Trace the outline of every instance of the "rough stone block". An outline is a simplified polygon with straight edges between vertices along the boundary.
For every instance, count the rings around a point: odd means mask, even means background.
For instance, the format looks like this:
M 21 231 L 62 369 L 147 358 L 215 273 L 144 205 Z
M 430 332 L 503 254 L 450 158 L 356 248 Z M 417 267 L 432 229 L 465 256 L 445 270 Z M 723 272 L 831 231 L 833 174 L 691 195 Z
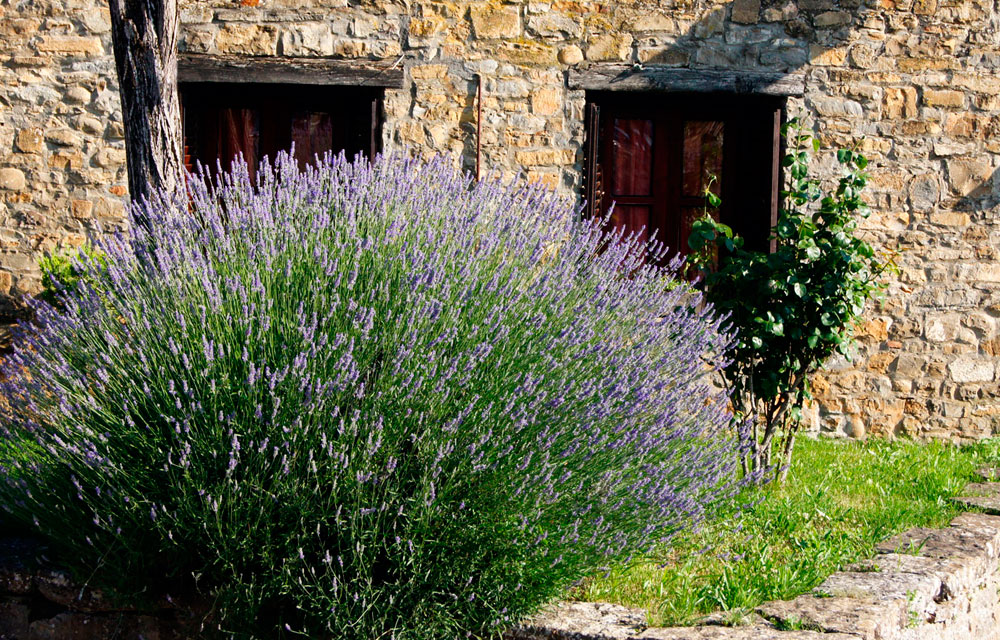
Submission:
M 42 36 L 35 46 L 40 53 L 46 53 L 68 55 L 82 55 L 89 56 L 100 55 L 104 53 L 103 41 L 98 37 L 70 36 L 51 36 Z
M 967 195 L 983 185 L 991 177 L 992 168 L 989 162 L 984 158 L 951 158 L 946 162 L 949 184 L 953 190 L 960 195 Z
M 67 103 L 80 105 L 89 103 L 92 95 L 90 91 L 83 87 L 78 86 L 68 88 L 64 95 L 64 99 Z
M 665 12 L 655 12 L 651 13 L 644 13 L 631 19 L 627 25 L 628 31 L 649 33 L 662 32 L 672 32 L 676 30 L 676 24 L 671 16 Z M 759 6 L 759 0 L 742 0 L 747 2 L 757 2 Z M 737 4 L 741 1 L 737 0 Z
M 626 640 L 633 638 L 646 627 L 646 618 L 643 611 L 612 604 L 574 602 L 559 604 L 549 608 L 506 635 L 507 640 Z
M 370 49 L 369 43 L 363 41 L 351 40 L 340 40 L 334 42 L 333 53 L 335 56 L 349 58 L 359 58 L 368 56 Z
M 532 112 L 537 115 L 548 116 L 558 113 L 562 109 L 561 91 L 553 87 L 543 87 L 533 91 L 530 96 Z
M 984 510 L 987 514 L 996 515 L 1000 515 L 1000 495 L 974 495 L 970 496 L 962 496 L 953 498 L 953 501 L 962 504 Z
M 543 37 L 554 37 L 577 38 L 582 35 L 583 29 L 581 22 L 561 13 L 551 10 L 544 13 L 530 16 L 527 23 L 529 31 Z
M 280 46 L 282 55 L 303 57 L 308 56 L 328 56 L 333 54 L 334 48 L 334 39 L 328 23 L 314 23 L 310 24 L 296 25 L 283 31 L 280 37 Z
M 849 571 L 903 573 L 935 576 L 942 584 L 938 600 L 946 600 L 961 592 L 967 592 L 976 588 L 996 569 L 996 563 L 987 558 L 968 559 L 970 558 L 952 559 L 931 558 L 909 554 L 887 553 L 856 563 L 847 568 Z
M 32 127 L 20 130 L 17 135 L 15 140 L 16 148 L 20 151 L 26 153 L 39 153 L 44 147 L 44 139 L 40 129 Z
M 809 56 L 811 64 L 819 66 L 843 66 L 847 58 L 847 49 L 840 47 L 828 47 L 814 44 L 810 46 Z
M 907 619 L 905 602 L 895 601 L 876 603 L 872 601 L 846 597 L 819 597 L 804 595 L 789 601 L 777 601 L 768 603 L 757 608 L 757 612 L 769 620 L 782 623 L 787 626 L 810 629 L 830 633 L 843 633 L 856 634 L 867 640 L 877 640 L 896 637 Z
M 255 55 L 275 55 L 277 47 L 278 36 L 276 28 L 270 25 L 248 24 L 225 24 L 217 32 L 215 36 L 215 45 L 221 53 Z
M 411 67 L 410 72 L 411 77 L 415 80 L 438 80 L 445 79 L 448 75 L 448 67 L 440 64 L 428 64 Z
M 72 611 L 90 613 L 117 610 L 99 591 L 80 587 L 72 582 L 66 574 L 58 571 L 45 571 L 38 573 L 35 577 L 35 587 L 41 595 L 51 602 L 62 606 Z
M 857 640 L 858 636 L 852 634 L 828 633 L 806 630 L 778 630 L 771 626 L 759 625 L 732 627 L 710 626 L 675 628 L 651 628 L 636 636 L 634 640 Z
M 506 5 L 501 6 L 485 3 L 476 3 L 470 7 L 469 13 L 472 24 L 474 37 L 481 39 L 516 38 L 521 35 L 521 20 L 518 6 Z
M 989 382 L 994 379 L 996 366 L 995 362 L 990 359 L 984 359 L 969 357 L 961 357 L 949 363 L 948 370 L 953 381 L 958 382 Z
M 863 69 L 869 69 L 875 66 L 877 61 L 878 57 L 873 47 L 863 44 L 856 44 L 849 49 L 849 57 L 851 64 L 855 67 Z
M 26 182 L 24 173 L 19 169 L 6 167 L 8 168 L 0 168 L 0 189 L 11 191 L 23 191 L 26 187 Z
M 88 219 L 92 217 L 93 206 L 93 202 L 89 200 L 79 199 L 75 199 L 70 202 L 71 215 L 75 218 L 80 219 Z
M 885 89 L 883 108 L 883 117 L 889 119 L 905 119 L 916 118 L 919 113 L 917 105 L 917 92 L 915 88 L 911 87 L 890 87 Z
M 850 13 L 843 11 L 829 11 L 816 15 L 812 23 L 818 28 L 831 28 L 843 26 L 850 24 L 851 20 Z
M 51 618 L 33 621 L 29 624 L 29 640 L 107 640 L 114 637 L 114 630 L 115 626 L 111 620 L 104 617 L 92 616 L 85 614 L 67 612 L 59 614 Z
M 923 93 L 923 103 L 929 106 L 953 108 L 959 108 L 965 105 L 965 95 L 963 91 L 925 89 Z
M 638 47 L 638 58 L 641 63 L 648 63 L 666 66 L 686 66 L 689 61 L 689 53 L 672 46 L 664 47 Z
M 49 167 L 60 170 L 71 169 L 78 169 L 83 167 L 83 155 L 79 152 L 59 152 L 49 155 Z M 2 170 L 0 170 L 0 183 L 2 183 Z
M 760 19 L 761 0 L 734 0 L 732 7 L 732 11 L 731 18 L 733 22 L 743 24 L 756 24 Z
M 856 598 L 878 602 L 885 601 L 898 601 L 905 602 L 909 614 L 917 614 L 922 619 L 932 618 L 935 608 L 935 599 L 939 597 L 942 591 L 942 581 L 939 576 L 929 573 L 883 572 L 877 573 L 851 572 L 836 572 L 813 590 L 818 594 L 839 597 Z
M 586 54 L 588 60 L 597 62 L 606 61 L 625 61 L 631 58 L 633 36 L 627 33 L 617 33 L 592 37 L 588 43 Z
M 98 119 L 87 115 L 82 115 L 77 119 L 76 124 L 79 130 L 91 135 L 99 135 L 103 133 L 105 129 L 105 124 Z
M 558 59 L 561 64 L 572 66 L 578 64 L 584 60 L 583 52 L 577 45 L 569 45 L 559 50 L 558 55 Z
M 179 39 L 179 43 L 178 47 L 180 51 L 192 53 L 208 53 L 214 46 L 216 30 L 204 28 L 200 29 L 189 28 L 182 31 Z
M 876 545 L 878 553 L 911 553 L 929 558 L 950 559 L 963 559 L 972 557 L 995 558 L 1000 550 L 1000 530 L 989 530 L 955 527 L 944 529 L 931 529 L 916 527 Z
M 113 147 L 106 147 L 97 152 L 94 156 L 93 161 L 96 166 L 113 169 L 124 165 L 126 161 L 126 153 L 124 149 Z
M 0 601 L 0 638 L 7 640 L 29 640 L 29 622 L 30 610 L 27 604 L 15 601 Z
M 833 97 L 819 97 L 813 100 L 813 106 L 820 115 L 830 117 L 862 117 L 864 114 L 864 109 L 858 102 L 846 99 Z
M 444 32 L 447 28 L 447 23 L 445 19 L 439 16 L 433 15 L 429 15 L 422 18 L 412 18 L 409 22 L 408 33 L 410 37 L 420 39 L 431 37 Z
M 70 147 L 78 147 L 82 146 L 82 138 L 75 132 L 69 129 L 53 129 L 45 132 L 45 140 L 59 146 Z
M 909 189 L 910 205 L 917 210 L 928 210 L 934 208 L 938 203 L 940 199 L 940 185 L 936 174 L 930 173 L 915 177 L 911 183 Z
M 571 149 L 546 149 L 535 151 L 520 151 L 516 153 L 516 159 L 521 165 L 534 167 L 539 166 L 557 166 L 570 165 L 575 162 L 576 152 Z

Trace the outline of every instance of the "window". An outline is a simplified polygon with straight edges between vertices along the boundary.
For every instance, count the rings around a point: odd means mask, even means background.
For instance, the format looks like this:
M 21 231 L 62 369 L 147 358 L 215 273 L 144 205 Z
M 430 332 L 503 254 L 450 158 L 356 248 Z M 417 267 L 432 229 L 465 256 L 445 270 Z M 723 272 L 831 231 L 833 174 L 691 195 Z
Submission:
M 302 167 L 320 153 L 344 151 L 349 158 L 361 153 L 371 157 L 377 152 L 380 141 L 380 110 L 382 89 L 366 87 L 208 82 L 188 83 L 179 86 L 183 116 L 185 163 L 193 171 L 197 160 L 214 169 L 219 158 L 225 170 L 239 153 L 247 160 L 252 178 L 260 162 L 265 156 L 273 158 L 278 151 L 294 148 L 294 154 Z
M 615 203 L 610 224 L 647 238 L 653 233 L 673 251 L 685 253 L 692 222 L 707 210 L 745 239 L 748 248 L 767 249 L 770 230 L 776 220 L 779 185 L 780 134 L 783 101 L 781 97 L 714 94 L 677 94 L 588 91 L 587 197 L 594 215 L 604 214 Z M 721 197 L 722 203 L 717 211 L 707 205 L 706 188 Z

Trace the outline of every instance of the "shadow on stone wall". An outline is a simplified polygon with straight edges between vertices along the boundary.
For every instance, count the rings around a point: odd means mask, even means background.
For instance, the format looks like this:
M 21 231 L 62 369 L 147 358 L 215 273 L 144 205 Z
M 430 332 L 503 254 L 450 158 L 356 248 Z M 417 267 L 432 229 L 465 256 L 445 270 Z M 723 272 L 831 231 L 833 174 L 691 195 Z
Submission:
M 890 44 L 863 36 L 865 29 L 898 31 L 903 24 L 935 20 L 933 0 L 913 3 L 912 8 L 870 8 L 864 0 L 734 0 L 703 15 L 669 46 L 657 47 L 655 37 L 638 37 L 638 70 L 644 68 L 684 68 L 777 73 L 806 75 L 806 92 L 803 105 L 817 134 L 824 123 L 839 118 L 854 118 L 860 131 L 876 116 L 923 121 L 928 118 L 920 111 L 924 102 L 915 89 L 926 90 L 915 79 L 898 78 L 878 82 L 886 92 L 875 99 L 861 95 L 851 87 L 852 76 L 897 69 L 880 66 L 879 60 L 891 54 L 912 65 L 916 56 L 934 54 L 932 47 L 941 36 L 933 30 L 909 34 L 908 51 L 889 51 Z M 1000 208 L 1000 168 L 992 168 L 988 152 L 964 153 L 965 157 L 952 158 L 938 155 L 936 147 L 929 161 L 941 163 L 945 170 L 941 180 L 964 195 L 940 202 L 943 208 L 967 213 L 986 212 Z M 983 33 L 969 35 L 970 48 L 992 38 L 1000 44 L 1000 0 L 986 19 Z M 1000 131 L 979 130 L 990 125 L 974 121 L 966 125 L 976 131 L 957 134 L 968 137 L 978 132 L 984 140 L 999 135 Z M 984 71 L 993 73 L 1000 64 L 1000 53 L 983 56 Z M 893 168 L 899 161 L 884 157 L 873 168 Z M 895 93 L 897 86 L 915 84 L 912 95 Z M 838 138 L 862 137 L 861 133 L 841 132 Z M 929 138 L 932 143 L 950 138 L 940 133 Z M 893 138 L 893 134 L 878 132 L 883 137 Z M 991 125 L 1000 128 L 1000 118 Z
M 958 200 L 952 208 L 957 211 L 973 214 L 983 212 L 1000 211 L 1000 169 L 997 169 L 991 176 L 980 183 Z

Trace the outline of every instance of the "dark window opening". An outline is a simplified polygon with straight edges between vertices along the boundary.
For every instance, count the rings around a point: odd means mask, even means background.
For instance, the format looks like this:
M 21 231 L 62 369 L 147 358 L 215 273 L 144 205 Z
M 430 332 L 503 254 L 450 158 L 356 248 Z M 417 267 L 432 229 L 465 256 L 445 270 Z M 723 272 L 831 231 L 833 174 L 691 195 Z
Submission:
M 647 238 L 653 233 L 674 252 L 688 253 L 687 242 L 692 222 L 707 211 L 744 238 L 748 249 L 768 250 L 771 227 L 776 223 L 780 184 L 781 126 L 784 100 L 776 97 L 711 94 L 643 94 L 620 92 L 588 92 L 587 197 L 592 215 L 604 215 L 614 203 L 610 225 Z M 717 209 L 708 205 L 707 189 L 722 199 Z
M 194 170 L 197 161 L 215 171 L 218 160 L 227 171 L 235 157 L 241 155 L 246 159 L 252 179 L 262 159 L 293 148 L 300 166 L 305 166 L 318 154 L 343 152 L 351 159 L 359 153 L 371 158 L 379 151 L 382 90 L 364 87 L 228 83 L 205 82 L 201 83 L 182 83 L 179 88 L 183 117 L 185 161 L 188 170 Z

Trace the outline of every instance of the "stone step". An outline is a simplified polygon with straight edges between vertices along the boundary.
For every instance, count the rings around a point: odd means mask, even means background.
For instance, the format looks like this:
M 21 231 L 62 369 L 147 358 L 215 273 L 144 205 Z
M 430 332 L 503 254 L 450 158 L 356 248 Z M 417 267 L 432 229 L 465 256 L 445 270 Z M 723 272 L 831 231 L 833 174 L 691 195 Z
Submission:
M 967 495 L 952 498 L 952 501 L 966 506 L 979 508 L 992 515 L 1000 515 L 1000 482 L 984 482 L 982 483 L 972 483 L 966 486 Z M 984 478 L 995 472 L 1000 472 L 1000 469 L 988 468 L 978 471 Z
M 993 482 L 1000 481 L 1000 467 L 982 467 L 975 472 L 986 482 Z

